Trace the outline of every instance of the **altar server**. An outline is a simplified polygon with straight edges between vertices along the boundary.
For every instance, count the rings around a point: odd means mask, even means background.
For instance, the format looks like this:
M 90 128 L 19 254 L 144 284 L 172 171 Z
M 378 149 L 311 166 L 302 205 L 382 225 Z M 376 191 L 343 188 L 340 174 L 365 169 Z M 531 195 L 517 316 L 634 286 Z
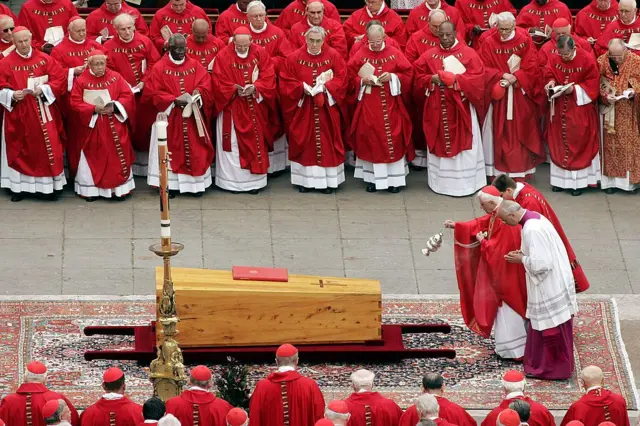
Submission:
M 143 424 L 157 424 L 160 419 L 165 415 L 166 409 L 165 405 L 163 401 L 157 397 L 151 397 L 144 403 L 142 407 L 142 411 L 144 419 L 144 423 L 138 426 L 143 426 Z
M 122 370 L 116 367 L 111 367 L 104 372 L 103 377 L 103 382 L 102 387 L 105 392 L 97 402 L 87 408 L 82 414 L 80 420 L 81 426 L 136 426 L 144 421 L 142 413 L 142 407 L 130 400 L 124 395 L 125 391 L 125 376 Z

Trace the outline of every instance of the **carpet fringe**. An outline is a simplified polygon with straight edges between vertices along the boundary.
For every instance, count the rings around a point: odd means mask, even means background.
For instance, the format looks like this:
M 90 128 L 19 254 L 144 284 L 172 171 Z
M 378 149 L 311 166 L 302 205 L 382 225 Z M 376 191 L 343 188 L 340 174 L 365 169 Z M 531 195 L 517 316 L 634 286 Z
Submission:
M 612 310 L 614 318 L 614 328 L 617 341 L 620 348 L 622 358 L 629 376 L 629 380 L 635 403 L 636 410 L 640 410 L 640 400 L 636 386 L 633 372 L 630 361 L 622 335 L 619 316 L 617 301 L 615 298 L 609 298 L 612 305 Z

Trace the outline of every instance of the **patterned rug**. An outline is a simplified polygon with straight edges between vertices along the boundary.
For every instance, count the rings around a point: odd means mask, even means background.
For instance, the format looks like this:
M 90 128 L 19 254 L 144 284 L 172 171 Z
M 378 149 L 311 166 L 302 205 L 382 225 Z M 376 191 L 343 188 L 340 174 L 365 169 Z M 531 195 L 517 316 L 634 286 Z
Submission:
M 102 372 L 111 365 L 110 361 L 84 361 L 83 354 L 85 350 L 107 348 L 125 349 L 132 346 L 132 337 L 95 336 L 86 338 L 81 331 L 87 325 L 144 325 L 154 317 L 154 302 L 151 297 L 101 298 L 46 298 L 25 300 L 0 300 L 0 384 L 0 396 L 13 391 L 21 381 L 25 365 L 32 359 L 42 360 L 49 368 L 49 386 L 67 395 L 78 408 L 85 408 L 101 394 L 100 384 Z M 393 398 L 403 407 L 411 405 L 420 391 L 420 379 L 423 373 L 430 371 L 442 372 L 446 380 L 446 395 L 468 409 L 490 409 L 501 400 L 500 378 L 507 369 L 521 369 L 522 365 L 498 359 L 493 352 L 493 341 L 482 338 L 469 331 L 463 323 L 457 299 L 430 299 L 413 296 L 386 298 L 383 305 L 383 322 L 390 323 L 448 322 L 453 330 L 450 334 L 405 335 L 405 345 L 409 347 L 454 348 L 457 353 L 456 359 L 408 359 L 395 364 L 357 365 L 331 364 L 303 364 L 302 372 L 318 381 L 327 400 L 344 397 L 350 392 L 349 374 L 357 368 L 369 368 L 377 373 L 376 386 L 379 391 Z M 592 363 L 604 369 L 608 387 L 626 398 L 629 409 L 638 409 L 637 398 L 627 357 L 620 335 L 615 302 L 606 300 L 583 300 L 579 302 L 580 313 L 574 321 L 576 371 Z M 553 382 L 529 380 L 528 393 L 551 409 L 565 409 L 581 395 L 580 385 L 575 375 L 570 380 Z M 151 387 L 144 368 L 131 360 L 118 363 L 127 374 L 127 394 L 140 403 L 151 395 Z M 251 369 L 251 383 L 265 377 L 273 366 L 253 365 Z

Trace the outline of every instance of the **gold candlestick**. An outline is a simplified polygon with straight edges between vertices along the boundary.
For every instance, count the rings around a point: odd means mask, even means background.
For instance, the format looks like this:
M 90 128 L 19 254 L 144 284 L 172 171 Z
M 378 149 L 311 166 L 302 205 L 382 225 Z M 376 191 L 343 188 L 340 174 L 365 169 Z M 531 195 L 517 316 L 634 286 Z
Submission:
M 180 394 L 186 381 L 182 353 L 178 343 L 174 338 L 178 334 L 177 325 L 179 321 L 176 305 L 174 288 L 172 280 L 170 258 L 178 254 L 184 247 L 181 243 L 171 242 L 170 213 L 168 186 L 168 168 L 170 160 L 167 143 L 167 135 L 168 119 L 166 114 L 158 114 L 156 121 L 156 129 L 158 144 L 158 156 L 160 176 L 160 184 L 159 188 L 161 203 L 161 242 L 148 248 L 157 255 L 163 258 L 164 270 L 163 290 L 161 298 L 157 301 L 158 305 L 159 315 L 157 327 L 161 326 L 164 338 L 157 349 L 157 358 L 151 362 L 149 377 L 154 386 L 154 395 L 165 401 Z

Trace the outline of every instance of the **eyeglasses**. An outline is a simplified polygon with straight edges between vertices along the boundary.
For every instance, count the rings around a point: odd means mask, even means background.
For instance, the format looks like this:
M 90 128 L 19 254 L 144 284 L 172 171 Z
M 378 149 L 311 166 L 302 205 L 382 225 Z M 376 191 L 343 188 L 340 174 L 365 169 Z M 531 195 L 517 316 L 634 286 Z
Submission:
M 9 31 L 13 31 L 14 29 L 14 27 L 8 27 L 10 28 L 6 28 L 2 30 L 4 33 L 8 33 Z

